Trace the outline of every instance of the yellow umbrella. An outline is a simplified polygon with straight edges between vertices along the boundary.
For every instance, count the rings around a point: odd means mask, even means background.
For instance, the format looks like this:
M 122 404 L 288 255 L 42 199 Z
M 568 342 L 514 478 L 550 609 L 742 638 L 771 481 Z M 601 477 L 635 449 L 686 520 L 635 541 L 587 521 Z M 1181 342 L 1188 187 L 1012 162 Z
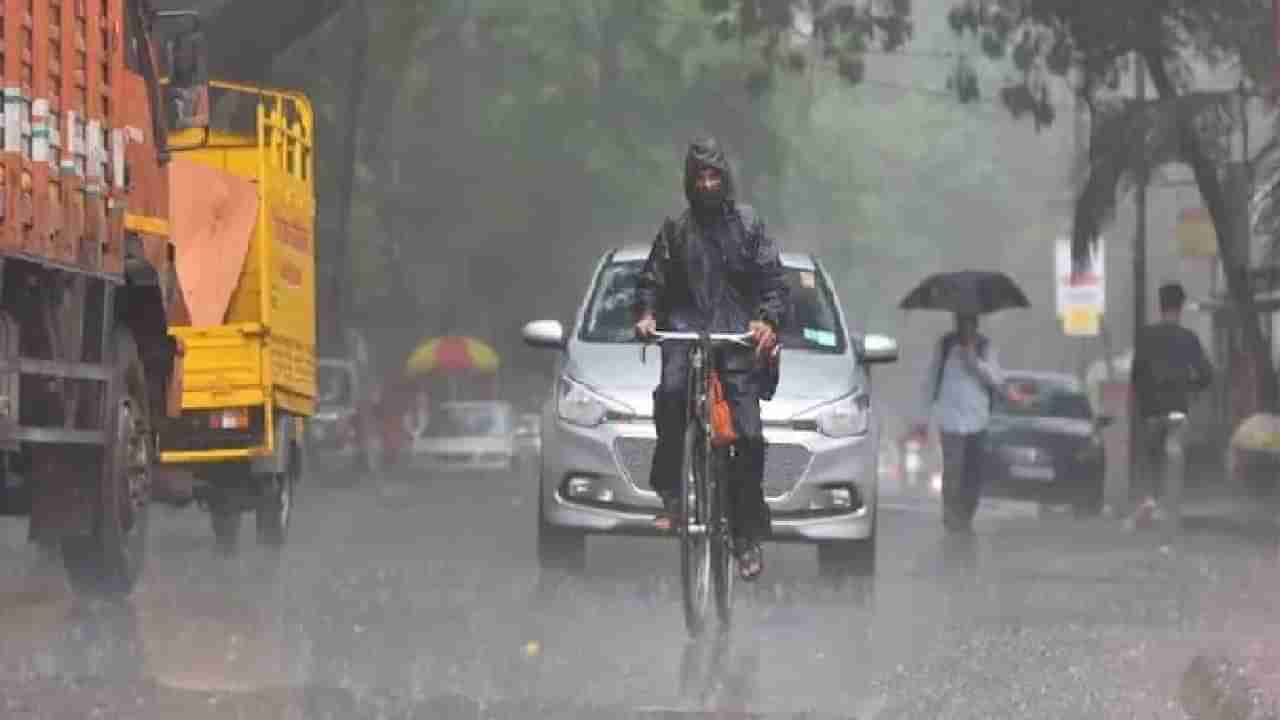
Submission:
M 431 339 L 420 345 L 410 356 L 406 365 L 406 371 L 411 375 L 420 375 L 434 373 L 476 372 L 489 374 L 496 373 L 500 364 L 499 357 L 492 347 L 482 341 L 468 337 L 449 336 Z

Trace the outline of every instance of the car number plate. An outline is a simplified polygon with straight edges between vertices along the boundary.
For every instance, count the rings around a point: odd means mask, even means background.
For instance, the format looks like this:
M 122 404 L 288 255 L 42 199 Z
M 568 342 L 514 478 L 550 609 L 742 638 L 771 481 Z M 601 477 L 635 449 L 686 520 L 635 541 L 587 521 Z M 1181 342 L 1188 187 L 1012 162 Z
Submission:
M 1055 471 L 1053 467 L 1014 465 L 1010 469 L 1010 473 L 1014 478 L 1022 479 L 1044 481 L 1051 481 L 1055 479 Z

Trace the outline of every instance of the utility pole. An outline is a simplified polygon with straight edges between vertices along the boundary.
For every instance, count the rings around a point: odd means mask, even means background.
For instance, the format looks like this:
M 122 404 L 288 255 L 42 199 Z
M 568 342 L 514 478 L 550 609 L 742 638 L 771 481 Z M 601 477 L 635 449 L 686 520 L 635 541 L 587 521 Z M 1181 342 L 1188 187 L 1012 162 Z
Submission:
M 354 193 L 359 134 L 368 67 L 369 33 L 370 27 L 366 0 L 352 0 L 346 8 L 351 17 L 350 26 L 353 37 L 352 57 L 348 81 L 347 104 L 344 115 L 344 136 L 341 154 L 341 174 L 339 180 L 337 225 L 338 229 L 333 268 L 330 274 L 330 296 L 336 334 L 340 339 L 351 318 L 352 306 L 352 290 L 355 284 L 355 274 L 349 268 L 350 247 L 354 241 L 351 214 Z
M 1068 207 L 1074 209 L 1083 189 L 1084 180 L 1090 171 L 1091 159 L 1089 155 L 1089 144 L 1085 142 L 1088 131 L 1087 105 L 1082 102 L 1077 92 L 1073 100 L 1073 122 L 1072 131 L 1073 153 L 1073 175 L 1069 183 L 1072 193 L 1071 202 Z M 1083 337 L 1075 339 L 1076 361 L 1077 366 L 1076 370 L 1081 381 L 1087 384 L 1091 338 Z M 1073 211 L 1071 229 L 1074 237 L 1075 225 Z M 1073 257 L 1073 263 L 1070 269 L 1073 277 L 1075 269 Z
M 1136 225 L 1134 240 L 1133 275 L 1133 339 L 1132 348 L 1135 354 L 1140 334 L 1147 321 L 1147 192 L 1149 181 L 1149 166 L 1146 154 L 1146 138 L 1144 134 L 1138 169 L 1138 179 L 1135 197 Z M 1131 489 L 1141 469 L 1141 429 L 1133 389 L 1129 390 L 1129 488 Z M 1140 107 L 1146 103 L 1146 66 L 1140 54 L 1135 53 L 1135 98 Z

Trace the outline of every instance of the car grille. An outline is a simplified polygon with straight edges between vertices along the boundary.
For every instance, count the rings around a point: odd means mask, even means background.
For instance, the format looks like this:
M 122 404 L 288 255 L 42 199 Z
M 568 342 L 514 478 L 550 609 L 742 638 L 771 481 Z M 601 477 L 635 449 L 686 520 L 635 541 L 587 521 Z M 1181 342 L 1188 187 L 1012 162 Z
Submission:
M 805 446 L 793 444 L 769 444 L 767 449 L 764 482 L 766 497 L 778 497 L 792 490 L 805 474 L 812 456 Z M 633 484 L 642 489 L 651 489 L 649 480 L 654 448 L 656 443 L 655 439 L 622 437 L 615 440 L 614 448 L 619 463 L 630 478 Z

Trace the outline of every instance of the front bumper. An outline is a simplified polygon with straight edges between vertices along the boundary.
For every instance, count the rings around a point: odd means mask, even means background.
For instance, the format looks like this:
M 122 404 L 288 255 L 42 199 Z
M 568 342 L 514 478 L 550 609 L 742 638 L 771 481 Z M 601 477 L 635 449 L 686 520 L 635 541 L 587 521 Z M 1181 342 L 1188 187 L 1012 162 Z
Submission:
M 652 525 L 661 501 L 649 487 L 648 462 L 656 436 L 651 420 L 610 422 L 594 428 L 577 427 L 556 420 L 543 439 L 541 483 L 543 521 L 550 525 L 594 534 L 661 535 Z M 770 447 L 766 455 L 766 497 L 773 516 L 771 540 L 783 542 L 809 542 L 866 539 L 873 535 L 877 492 L 877 455 L 874 435 L 837 439 L 784 427 L 767 427 L 765 435 Z M 850 507 L 832 507 L 827 500 L 829 487 L 849 487 L 854 501 Z M 572 477 L 588 483 L 593 492 L 587 497 L 569 498 L 565 486 Z
M 406 463 L 409 468 L 423 471 L 449 473 L 488 472 L 510 470 L 514 465 L 514 455 L 476 456 L 444 456 L 432 454 L 412 453 L 407 456 Z
M 988 459 L 985 468 L 984 495 L 1000 498 L 1067 502 L 1087 496 L 1097 491 L 1103 481 L 1105 472 L 1105 462 L 1100 459 L 1081 460 L 1058 458 L 1053 463 L 1040 463 L 1027 467 L 1001 459 Z

